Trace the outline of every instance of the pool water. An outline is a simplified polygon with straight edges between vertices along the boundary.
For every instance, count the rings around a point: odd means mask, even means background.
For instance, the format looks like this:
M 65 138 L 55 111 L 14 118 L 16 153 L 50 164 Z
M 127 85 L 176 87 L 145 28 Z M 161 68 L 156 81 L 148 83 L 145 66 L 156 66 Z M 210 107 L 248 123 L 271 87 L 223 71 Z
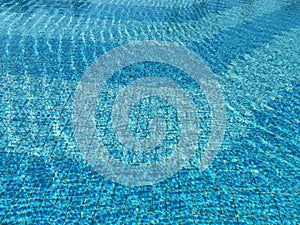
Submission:
M 118 0 L 59 0 L 53 1 L 43 0 L 33 1 L 2 0 L 0 4 L 0 212 L 0 224 L 300 224 L 300 118 L 300 0 L 192 0 L 186 1 Z M 84 154 L 75 126 L 74 115 L 79 84 L 96 60 L 125 45 L 136 41 L 175 44 L 198 56 L 211 71 L 220 86 L 225 106 L 226 127 L 222 143 L 210 165 L 203 170 L 199 164 L 212 131 L 213 118 L 209 100 L 201 87 L 188 72 L 170 64 L 148 60 L 122 67 L 105 80 L 93 109 L 99 142 L 106 147 L 110 156 L 127 165 L 145 166 L 156 164 L 175 154 L 175 148 L 182 140 L 180 136 L 184 121 L 178 115 L 178 109 L 163 97 L 155 96 L 142 98 L 129 109 L 129 129 L 139 141 L 150 136 L 149 121 L 165 121 L 165 132 L 159 147 L 153 146 L 143 151 L 133 151 L 118 139 L 111 117 L 117 97 L 129 85 L 140 79 L 146 78 L 171 80 L 187 93 L 196 108 L 197 122 L 200 131 L 198 147 L 192 153 L 185 165 L 164 179 L 143 185 L 131 185 L 135 181 L 119 183 L 100 173 Z M 181 100 L 175 93 L 172 89 L 169 96 Z M 176 59 L 180 56 L 175 52 L 169 59 Z M 150 49 L 144 49 L 154 59 Z M 125 61 L 130 57 L 124 54 Z

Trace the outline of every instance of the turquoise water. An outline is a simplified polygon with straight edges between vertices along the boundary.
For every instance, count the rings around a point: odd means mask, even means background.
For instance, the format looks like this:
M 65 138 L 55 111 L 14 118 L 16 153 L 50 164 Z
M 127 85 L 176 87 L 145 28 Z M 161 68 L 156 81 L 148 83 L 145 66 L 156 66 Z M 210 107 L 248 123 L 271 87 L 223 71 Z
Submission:
M 299 104 L 300 76 L 300 1 L 288 0 L 184 1 L 169 2 L 165 1 L 74 1 L 68 0 L 46 1 L 7 1 L 0 1 L 0 185 L 0 224 L 219 224 L 300 224 L 300 199 Z M 125 44 L 148 40 L 175 43 L 194 53 L 210 68 L 221 88 L 226 110 L 226 128 L 222 145 L 207 169 L 199 169 L 199 162 L 211 134 L 212 118 L 207 96 L 190 74 L 174 66 L 163 63 L 146 61 L 121 68 L 108 79 L 103 86 L 94 110 L 98 138 L 112 157 L 129 165 L 144 165 L 159 163 L 173 154 L 175 147 L 182 140 L 180 136 L 183 122 L 175 106 L 163 98 L 152 96 L 140 100 L 131 107 L 129 120 L 131 133 L 142 140 L 150 136 L 149 121 L 157 116 L 166 123 L 166 136 L 159 147 L 151 148 L 141 152 L 133 152 L 121 142 L 115 132 L 111 117 L 118 94 L 133 82 L 144 77 L 157 77 L 172 80 L 186 92 L 195 105 L 200 133 L 198 147 L 180 170 L 160 182 L 141 186 L 125 185 L 115 182 L 99 173 L 85 158 L 74 129 L 74 105 L 77 89 L 84 75 L 98 58 Z M 178 58 L 177 51 L 171 58 Z

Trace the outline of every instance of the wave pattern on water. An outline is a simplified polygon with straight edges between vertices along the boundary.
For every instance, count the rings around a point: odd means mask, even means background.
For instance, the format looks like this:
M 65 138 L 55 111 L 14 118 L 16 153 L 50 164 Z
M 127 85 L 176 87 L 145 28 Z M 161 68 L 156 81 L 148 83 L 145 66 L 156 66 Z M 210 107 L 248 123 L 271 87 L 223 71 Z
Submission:
M 0 223 L 12 222 L 38 224 L 44 223 L 125 224 L 134 221 L 140 224 L 205 224 L 234 223 L 241 224 L 274 223 L 279 224 L 300 223 L 298 212 L 300 170 L 299 137 L 299 110 L 300 12 L 300 2 L 296 0 L 230 1 L 178 1 L 171 5 L 163 1 L 58 1 L 22 1 L 6 0 L 0 2 L 0 185 Z M 117 46 L 137 40 L 155 40 L 177 42 L 199 55 L 212 69 L 223 88 L 227 110 L 228 128 L 222 148 L 211 167 L 202 172 L 196 168 L 201 152 L 196 152 L 188 166 L 169 179 L 154 186 L 128 188 L 111 182 L 93 171 L 89 165 L 84 163 L 74 141 L 71 116 L 74 94 L 78 81 L 95 59 Z M 204 132 L 201 140 L 206 141 L 208 132 L 209 109 L 205 108 L 205 98 L 197 89 L 188 84 L 186 87 L 205 109 L 200 119 Z M 150 70 L 151 74 L 170 72 L 175 68 L 162 67 L 148 63 L 145 67 L 130 67 L 118 75 L 141 74 L 139 70 Z

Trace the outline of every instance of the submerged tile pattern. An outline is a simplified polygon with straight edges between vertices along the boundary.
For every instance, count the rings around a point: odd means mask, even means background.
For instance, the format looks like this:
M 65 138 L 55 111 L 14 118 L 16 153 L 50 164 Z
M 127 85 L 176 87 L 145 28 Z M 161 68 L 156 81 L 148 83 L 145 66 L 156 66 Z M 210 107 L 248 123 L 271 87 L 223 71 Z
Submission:
M 1 1 L 0 44 L 0 223 L 5 224 L 202 224 L 300 224 L 300 198 L 299 105 L 300 5 L 299 1 L 245 1 L 225 3 L 218 1 L 203 1 L 192 8 L 179 9 L 179 13 L 168 13 L 170 9 L 162 8 L 154 10 L 150 7 L 100 5 L 96 3 L 68 1 L 43 2 L 29 1 Z M 109 50 L 129 41 L 146 39 L 177 40 L 203 58 L 212 69 L 223 88 L 226 101 L 228 128 L 222 148 L 211 167 L 204 171 L 198 170 L 193 160 L 199 156 L 199 152 L 191 159 L 190 166 L 180 171 L 173 177 L 154 186 L 126 187 L 109 181 L 99 175 L 83 161 L 74 139 L 71 116 L 74 92 L 82 74 L 95 59 Z M 173 74 L 177 71 L 165 65 L 145 63 L 139 66 L 133 66 L 120 71 L 119 77 L 142 76 L 141 70 L 148 74 Z M 240 15 L 234 19 L 240 23 L 233 27 L 230 21 L 218 19 L 235 9 Z M 205 101 L 199 90 L 194 90 L 187 85 L 199 101 Z M 201 121 L 207 124 L 209 120 L 209 108 L 206 114 L 202 115 Z M 208 136 L 204 126 L 203 142 Z M 213 33 L 201 33 L 211 27 Z M 142 26 L 129 26 L 128 21 Z M 195 41 L 197 34 L 202 37 Z M 102 26 L 95 27 L 97 21 Z M 122 10 L 128 12 L 124 16 Z

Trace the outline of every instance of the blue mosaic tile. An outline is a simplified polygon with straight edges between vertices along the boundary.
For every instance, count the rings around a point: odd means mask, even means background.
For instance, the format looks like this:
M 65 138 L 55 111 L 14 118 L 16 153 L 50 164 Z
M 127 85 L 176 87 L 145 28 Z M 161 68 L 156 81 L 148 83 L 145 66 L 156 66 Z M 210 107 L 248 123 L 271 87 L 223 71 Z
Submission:
M 195 224 L 300 224 L 299 185 L 300 175 L 299 132 L 299 57 L 300 53 L 299 28 L 300 5 L 298 1 L 207 1 L 177 1 L 173 3 L 161 1 L 108 1 L 104 2 L 78 1 L 4 1 L 0 3 L 0 219 L 0 224 Z M 182 121 L 176 108 L 166 100 L 152 96 L 134 104 L 130 110 L 129 130 L 141 141 L 149 136 L 149 121 L 158 114 L 167 124 L 166 136 L 161 147 L 149 150 L 141 157 L 119 141 L 112 123 L 112 108 L 118 96 L 125 87 L 144 77 L 165 78 L 172 81 L 186 92 L 197 108 L 198 124 L 200 129 L 199 144 L 186 165 L 173 175 L 153 185 L 137 186 L 125 186 L 109 179 L 97 171 L 85 158 L 74 131 L 74 105 L 77 87 L 87 70 L 97 58 L 105 56 L 111 50 L 126 43 L 145 40 L 160 40 L 178 42 L 203 60 L 214 74 L 222 89 L 225 101 L 227 126 L 222 146 L 209 167 L 204 169 L 198 168 L 211 132 L 212 115 L 207 96 L 191 75 L 175 66 L 159 62 L 139 62 L 120 69 L 109 78 L 98 96 L 94 112 L 98 138 L 108 149 L 109 155 L 130 165 L 154 164 L 171 155 L 181 139 Z M 175 59 L 180 55 L 175 52 L 170 58 Z

